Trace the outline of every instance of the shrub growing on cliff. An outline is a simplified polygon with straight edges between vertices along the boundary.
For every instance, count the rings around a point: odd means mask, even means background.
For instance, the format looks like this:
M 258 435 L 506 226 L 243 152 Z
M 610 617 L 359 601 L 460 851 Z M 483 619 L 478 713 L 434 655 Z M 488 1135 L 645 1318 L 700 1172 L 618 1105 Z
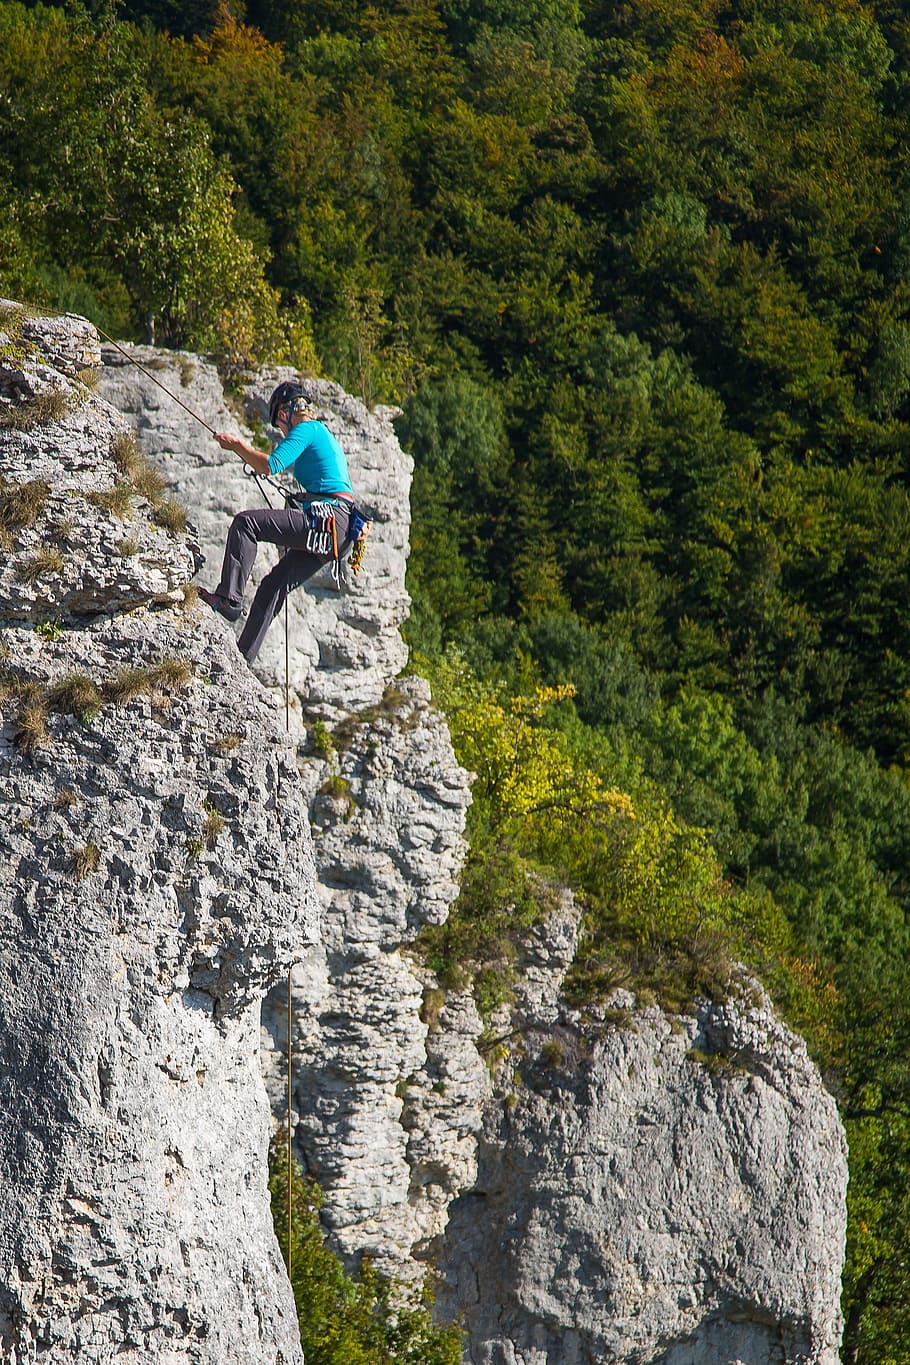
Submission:
M 21 342 L 22 325 L 25 317 L 24 310 L 17 304 L 2 302 L 0 306 L 0 359 L 16 362 L 21 362 L 24 356 L 24 348 Z
M 276 1233 L 286 1265 L 290 1251 L 290 1275 L 307 1365 L 460 1365 L 462 1331 L 456 1326 L 440 1327 L 433 1322 L 429 1309 L 430 1299 L 383 1277 L 365 1262 L 359 1280 L 352 1279 L 324 1242 L 318 1212 L 322 1199 L 318 1186 L 304 1180 L 295 1162 L 289 1173 L 286 1135 L 273 1141 L 270 1157 L 270 1188 Z M 290 1248 L 288 1236 L 288 1198 L 291 1202 Z
M 786 977 L 792 937 L 770 895 L 739 892 L 725 880 L 707 833 L 680 820 L 651 785 L 637 778 L 634 799 L 617 787 L 607 751 L 586 753 L 583 734 L 574 739 L 556 726 L 556 707 L 571 698 L 571 689 L 540 689 L 532 696 L 508 696 L 504 688 L 476 680 L 455 655 L 434 669 L 434 693 L 446 711 L 458 760 L 476 774 L 469 820 L 470 852 L 458 900 L 447 922 L 420 935 L 430 963 L 445 985 L 459 985 L 466 975 L 472 976 L 478 1004 L 484 1014 L 508 995 L 508 981 L 519 935 L 547 910 L 546 886 L 568 884 L 584 906 L 583 935 L 566 987 L 578 1003 L 604 996 L 621 983 L 650 988 L 671 1008 L 681 1008 L 700 992 L 722 997 L 731 987 L 735 961 L 744 962 L 768 976 Z

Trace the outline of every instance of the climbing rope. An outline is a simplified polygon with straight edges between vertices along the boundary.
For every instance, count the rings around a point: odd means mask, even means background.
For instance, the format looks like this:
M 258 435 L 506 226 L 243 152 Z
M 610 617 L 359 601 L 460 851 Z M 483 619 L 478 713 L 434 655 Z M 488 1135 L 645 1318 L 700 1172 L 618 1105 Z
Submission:
M 101 336 L 123 356 L 164 392 L 210 433 L 215 435 L 215 429 L 159 380 L 133 356 L 126 351 L 119 343 L 114 340 L 96 324 L 92 324 Z M 60 316 L 68 316 L 65 314 L 56 314 Z
M 286 1156 L 287 1166 L 287 1271 L 289 1280 L 292 1280 L 293 1264 L 293 1245 L 292 1241 L 293 1219 L 293 1198 L 292 1175 L 293 1167 L 292 1130 L 292 1035 L 293 1013 L 292 982 L 292 968 L 289 968 L 287 980 L 287 1018 L 288 1040 L 287 1063 L 287 1105 L 286 1122 L 287 1144 Z
M 215 435 L 215 429 L 206 420 L 156 377 L 153 373 L 107 333 L 97 323 L 89 322 L 96 332 L 132 365 L 133 365 L 211 434 Z M 26 303 L 22 305 L 24 311 L 28 310 L 37 316 L 69 317 L 81 319 L 80 315 L 58 310 L 42 305 Z M 244 458 L 238 454 L 237 458 Z
M 293 963 L 288 968 L 286 990 L 287 1037 L 286 1088 L 286 1267 L 289 1280 L 292 1280 L 293 1262 L 293 1184 L 292 1092 L 293 1088 L 293 1006 L 292 981 Z M 288 596 L 284 600 L 285 706 L 286 736 L 290 735 L 289 636 Z M 267 505 L 272 506 L 268 493 L 263 485 L 263 481 L 278 489 L 286 499 L 290 496 L 282 486 L 265 476 L 261 476 L 254 470 L 250 470 Z M 278 775 L 278 799 L 281 800 L 280 777 L 281 770 L 279 766 Z

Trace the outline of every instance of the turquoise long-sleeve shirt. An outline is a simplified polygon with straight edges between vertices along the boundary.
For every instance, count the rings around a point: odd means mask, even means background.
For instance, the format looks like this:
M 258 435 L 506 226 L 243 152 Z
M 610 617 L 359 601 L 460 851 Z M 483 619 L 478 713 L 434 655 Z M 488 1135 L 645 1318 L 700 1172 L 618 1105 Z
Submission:
M 353 494 L 346 458 L 339 442 L 322 422 L 315 420 L 298 423 L 275 448 L 268 461 L 269 469 L 273 475 L 291 469 L 296 480 L 311 496 L 320 497 L 341 493 Z

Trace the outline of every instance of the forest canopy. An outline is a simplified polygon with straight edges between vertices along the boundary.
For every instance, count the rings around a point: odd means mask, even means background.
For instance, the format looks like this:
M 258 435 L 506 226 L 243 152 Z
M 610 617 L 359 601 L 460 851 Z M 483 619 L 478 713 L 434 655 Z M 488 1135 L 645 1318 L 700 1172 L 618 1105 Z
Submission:
M 266 357 L 332 375 L 365 399 L 400 404 L 399 437 L 414 454 L 410 645 L 453 709 L 455 735 L 476 746 L 483 715 L 510 716 L 508 697 L 560 694 L 561 703 L 536 717 L 566 773 L 595 773 L 648 796 L 657 829 L 710 844 L 719 874 L 817 984 L 790 999 L 845 1116 L 852 1151 L 844 1361 L 875 1365 L 910 1359 L 910 1005 L 907 1001 L 910 717 L 910 18 L 897 0 L 394 0 L 105 0 L 49 5 L 0 0 L 0 289 L 11 298 L 84 313 L 115 335 L 217 353 L 230 373 Z M 493 790 L 479 808 L 463 919 L 539 857 Z M 582 849 L 560 873 L 586 885 Z

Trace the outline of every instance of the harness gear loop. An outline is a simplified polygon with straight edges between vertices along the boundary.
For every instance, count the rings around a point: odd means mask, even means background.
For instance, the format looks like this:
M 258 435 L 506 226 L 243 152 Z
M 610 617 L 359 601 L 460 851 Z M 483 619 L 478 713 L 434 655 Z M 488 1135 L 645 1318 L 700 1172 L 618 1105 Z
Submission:
M 352 574 L 356 576 L 360 572 L 366 547 L 366 542 L 372 526 L 372 519 L 366 517 L 355 505 L 351 513 L 351 533 L 354 544 L 349 560 L 349 564 Z

